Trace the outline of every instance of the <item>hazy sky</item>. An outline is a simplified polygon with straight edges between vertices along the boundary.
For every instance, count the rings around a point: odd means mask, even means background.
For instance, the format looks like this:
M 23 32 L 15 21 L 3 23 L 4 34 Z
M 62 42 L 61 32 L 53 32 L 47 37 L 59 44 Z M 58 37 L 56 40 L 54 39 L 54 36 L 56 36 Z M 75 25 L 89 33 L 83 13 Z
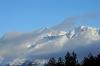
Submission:
M 78 16 L 88 13 L 92 13 L 97 12 L 95 13 L 100 13 L 100 0 L 0 0 L 0 36 L 4 34 L 6 32 L 13 31 L 17 31 L 26 32 L 34 30 L 38 28 L 40 28 L 45 26 L 49 27 L 57 24 L 61 22 L 68 17 L 73 16 Z M 90 25 L 98 27 L 100 26 L 100 20 L 96 19 L 96 20 L 89 19 L 91 20 L 83 20 L 79 21 L 77 25 L 81 24 L 82 25 Z

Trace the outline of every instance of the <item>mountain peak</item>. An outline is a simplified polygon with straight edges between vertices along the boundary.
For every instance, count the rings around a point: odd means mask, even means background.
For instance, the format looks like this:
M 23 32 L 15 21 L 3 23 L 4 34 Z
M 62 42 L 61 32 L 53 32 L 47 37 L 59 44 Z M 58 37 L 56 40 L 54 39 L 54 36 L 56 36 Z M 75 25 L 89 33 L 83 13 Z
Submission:
M 15 58 L 11 58 L 14 59 L 17 57 L 21 57 L 20 56 L 24 58 L 24 57 L 37 56 L 37 57 L 43 54 L 46 55 L 55 53 L 59 52 L 60 53 L 58 54 L 62 54 L 60 52 L 66 51 L 69 51 L 66 49 L 70 49 L 77 48 L 92 44 L 92 42 L 95 42 L 100 41 L 100 28 L 96 28 L 87 26 L 80 26 L 76 28 L 71 31 L 67 31 L 55 30 L 50 28 L 44 27 L 46 28 L 39 29 L 31 33 L 25 34 L 27 33 L 14 32 L 10 32 L 5 34 L 3 38 L 0 39 L 0 45 L 1 43 L 0 48 L 1 46 L 0 52 L 0 56 L 4 58 L 9 56 L 9 58 L 8 59 L 13 56 Z M 11 64 L 21 64 L 19 63 L 23 61 L 24 60 L 20 61 L 22 59 L 17 59 Z M 1 40 L 3 39 L 10 39 L 8 40 Z M 16 53 L 17 51 L 17 55 Z M 24 56 L 23 54 L 24 52 Z M 83 43 L 85 44 L 82 44 Z M 45 59 L 45 56 L 44 57 Z

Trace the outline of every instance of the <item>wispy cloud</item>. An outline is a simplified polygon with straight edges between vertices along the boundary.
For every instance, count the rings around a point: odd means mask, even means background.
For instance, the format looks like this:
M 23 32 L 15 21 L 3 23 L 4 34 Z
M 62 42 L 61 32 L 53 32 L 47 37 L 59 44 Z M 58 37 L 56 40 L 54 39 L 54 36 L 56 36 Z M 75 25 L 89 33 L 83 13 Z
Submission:
M 67 29 L 68 30 L 72 28 L 73 28 L 73 27 L 75 24 L 75 22 L 77 18 L 76 16 L 71 16 L 73 17 L 70 17 L 66 19 L 62 22 L 60 24 L 56 25 L 53 27 L 51 27 L 51 29 L 58 30 L 59 31 Z

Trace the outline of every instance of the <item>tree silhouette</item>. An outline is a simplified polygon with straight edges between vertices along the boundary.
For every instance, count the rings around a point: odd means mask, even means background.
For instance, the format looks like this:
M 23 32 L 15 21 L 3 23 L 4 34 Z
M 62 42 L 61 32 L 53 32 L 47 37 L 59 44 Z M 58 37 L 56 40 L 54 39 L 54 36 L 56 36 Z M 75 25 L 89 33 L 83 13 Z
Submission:
M 90 53 L 87 58 L 86 56 L 83 61 L 82 66 L 96 66 L 96 61 L 94 56 Z
M 47 66 L 56 66 L 56 62 L 55 58 L 50 58 L 49 62 L 48 62 Z
M 67 52 L 67 54 L 65 56 L 64 61 L 60 56 L 57 61 L 53 58 L 50 59 L 47 64 L 44 65 L 47 66 L 80 66 L 80 64 L 78 62 L 76 53 L 72 52 L 72 53 Z
M 98 54 L 96 58 L 96 66 L 100 66 L 100 54 Z
M 77 66 L 78 62 L 77 64 L 78 60 L 77 62 L 77 57 L 76 52 L 75 54 L 73 51 L 71 55 L 68 51 L 65 57 L 65 66 Z
M 70 56 L 71 56 L 69 52 L 67 52 L 67 54 L 65 56 L 65 66 L 69 66 L 70 62 Z
M 56 65 L 57 66 L 64 66 L 64 60 L 60 57 L 59 57 L 57 62 Z

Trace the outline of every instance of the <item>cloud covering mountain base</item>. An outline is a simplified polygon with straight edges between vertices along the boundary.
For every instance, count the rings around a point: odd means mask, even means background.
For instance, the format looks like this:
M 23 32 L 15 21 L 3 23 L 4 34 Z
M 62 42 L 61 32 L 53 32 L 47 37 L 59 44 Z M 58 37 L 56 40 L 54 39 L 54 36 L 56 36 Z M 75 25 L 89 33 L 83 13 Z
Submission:
M 80 58 L 86 55 L 90 52 L 94 53 L 95 54 L 99 53 L 100 49 L 100 29 L 98 28 L 89 27 L 85 26 L 82 26 L 78 27 L 70 31 L 60 31 L 49 28 L 45 28 L 39 29 L 33 32 L 27 33 L 16 33 L 12 32 L 10 33 L 6 33 L 0 40 L 0 63 L 3 64 L 5 60 L 5 64 L 6 63 L 13 61 L 15 59 L 19 58 L 23 58 L 23 59 L 25 58 L 30 59 L 28 58 L 39 59 L 47 59 L 51 57 L 61 56 L 66 55 L 64 54 L 68 51 L 74 51 L 78 54 Z

